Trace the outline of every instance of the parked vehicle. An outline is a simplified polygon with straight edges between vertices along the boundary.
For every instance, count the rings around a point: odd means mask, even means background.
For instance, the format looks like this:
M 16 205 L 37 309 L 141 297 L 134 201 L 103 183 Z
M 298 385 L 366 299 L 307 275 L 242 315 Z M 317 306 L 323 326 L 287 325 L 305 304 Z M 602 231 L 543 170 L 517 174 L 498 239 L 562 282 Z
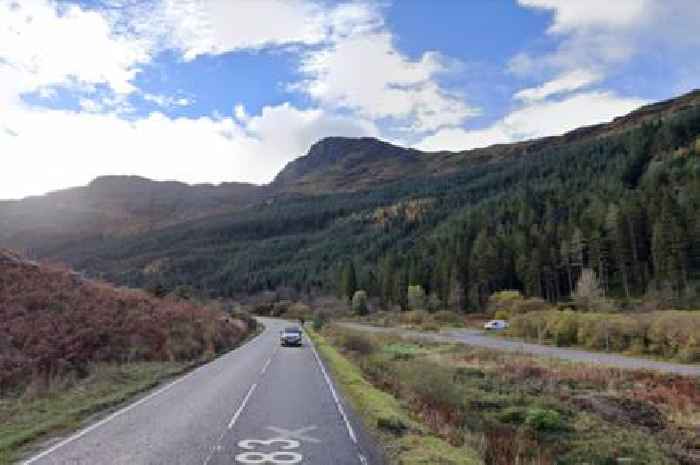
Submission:
M 484 329 L 489 330 L 502 330 L 508 328 L 508 324 L 509 323 L 504 320 L 492 320 L 484 324 Z
M 302 346 L 302 330 L 298 327 L 288 327 L 281 331 L 280 336 L 280 341 L 282 346 Z

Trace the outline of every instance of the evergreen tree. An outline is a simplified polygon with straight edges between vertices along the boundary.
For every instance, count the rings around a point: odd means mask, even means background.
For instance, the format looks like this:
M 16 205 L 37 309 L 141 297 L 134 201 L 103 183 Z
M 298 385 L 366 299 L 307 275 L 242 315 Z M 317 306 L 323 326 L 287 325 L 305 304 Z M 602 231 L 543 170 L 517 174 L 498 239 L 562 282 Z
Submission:
M 347 299 L 351 301 L 354 295 L 357 290 L 357 278 L 355 268 L 353 261 L 349 260 L 345 264 L 342 275 L 342 283 L 341 287 L 343 291 L 343 296 L 347 298 Z

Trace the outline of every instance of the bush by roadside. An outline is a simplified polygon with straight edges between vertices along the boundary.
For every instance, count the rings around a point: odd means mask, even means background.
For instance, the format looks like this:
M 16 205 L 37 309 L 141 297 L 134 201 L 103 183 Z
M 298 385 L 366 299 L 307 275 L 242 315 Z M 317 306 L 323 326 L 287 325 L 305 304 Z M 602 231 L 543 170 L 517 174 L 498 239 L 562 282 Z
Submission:
M 700 362 L 700 312 L 684 311 L 662 311 L 646 313 L 586 313 L 569 310 L 560 311 L 548 310 L 516 315 L 510 321 L 509 335 L 561 346 L 581 346 L 589 349 L 622 352 L 655 356 L 691 363 Z

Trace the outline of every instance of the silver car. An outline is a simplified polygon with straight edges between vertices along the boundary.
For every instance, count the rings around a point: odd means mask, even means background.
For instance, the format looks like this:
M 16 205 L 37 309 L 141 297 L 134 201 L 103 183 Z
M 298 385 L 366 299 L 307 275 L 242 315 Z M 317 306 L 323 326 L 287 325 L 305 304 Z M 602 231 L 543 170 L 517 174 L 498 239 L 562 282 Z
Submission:
M 282 346 L 302 346 L 302 332 L 300 328 L 296 327 L 288 327 L 281 331 L 280 336 L 280 341 Z

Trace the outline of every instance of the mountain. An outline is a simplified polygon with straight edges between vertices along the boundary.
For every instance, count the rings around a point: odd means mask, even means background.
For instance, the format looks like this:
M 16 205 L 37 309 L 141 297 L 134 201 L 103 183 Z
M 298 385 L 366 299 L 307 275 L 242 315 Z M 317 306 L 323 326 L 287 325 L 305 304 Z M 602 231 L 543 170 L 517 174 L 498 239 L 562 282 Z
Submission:
M 651 121 L 662 121 L 680 112 L 700 105 L 700 89 L 679 97 L 645 106 L 610 122 L 576 129 L 560 136 L 555 136 L 509 144 L 499 144 L 488 147 L 459 151 L 423 152 L 415 149 L 405 148 L 372 138 L 358 138 L 328 137 L 314 144 L 307 154 L 292 161 L 277 175 L 270 187 L 277 192 L 294 192 L 310 194 L 359 191 L 364 190 L 409 177 L 422 176 L 441 176 L 453 174 L 475 164 L 491 163 L 524 156 L 552 148 L 596 139 L 624 132 Z
M 354 138 L 330 137 L 313 144 L 307 154 L 289 163 L 277 176 L 270 186 L 277 192 L 295 192 L 310 193 L 352 191 L 361 190 L 401 177 L 419 175 L 427 166 L 427 160 L 423 153 L 416 150 L 403 148 L 372 138 Z
M 178 195 L 161 196 L 171 203 L 145 202 L 143 194 L 138 195 L 142 209 L 128 208 L 130 222 L 99 223 L 97 210 L 151 182 L 140 180 L 130 188 L 126 179 L 112 179 L 116 186 L 97 190 L 103 195 L 90 194 L 90 187 L 12 204 L 26 231 L 47 222 L 40 214 L 29 215 L 34 201 L 48 211 L 61 208 L 60 195 L 89 198 L 69 205 L 91 204 L 100 197 L 100 207 L 79 210 L 83 224 L 101 225 L 80 236 L 58 217 L 52 224 L 64 234 L 62 242 L 51 242 L 52 236 L 21 235 L 36 256 L 64 261 L 92 275 L 134 287 L 174 288 L 185 284 L 208 296 L 233 296 L 284 286 L 307 292 L 337 292 L 339 272 L 352 260 L 359 285 L 386 303 L 404 305 L 407 283 L 419 285 L 448 307 L 477 309 L 492 290 L 507 288 L 553 300 L 568 296 L 582 268 L 594 268 L 609 294 L 633 298 L 651 290 L 687 299 L 700 276 L 700 117 L 700 91 L 677 98 L 647 106 L 608 123 L 578 129 L 565 135 L 465 151 L 426 153 L 371 139 L 326 138 L 313 145 L 308 154 L 292 162 L 267 186 L 236 186 L 236 194 L 225 194 L 226 187 L 178 186 Z M 5 229 L 11 223 L 0 207 Z M 157 215 L 173 207 L 175 213 Z
M 192 219 L 240 208 L 260 200 L 264 188 L 250 184 L 226 183 L 218 186 L 208 185 L 189 185 L 178 182 L 158 182 L 135 176 L 104 176 L 96 179 L 87 186 L 63 190 L 40 196 L 17 201 L 0 201 L 0 240 L 4 245 L 19 248 L 31 248 L 38 245 L 57 244 L 106 235 L 117 236 L 146 232 Z

